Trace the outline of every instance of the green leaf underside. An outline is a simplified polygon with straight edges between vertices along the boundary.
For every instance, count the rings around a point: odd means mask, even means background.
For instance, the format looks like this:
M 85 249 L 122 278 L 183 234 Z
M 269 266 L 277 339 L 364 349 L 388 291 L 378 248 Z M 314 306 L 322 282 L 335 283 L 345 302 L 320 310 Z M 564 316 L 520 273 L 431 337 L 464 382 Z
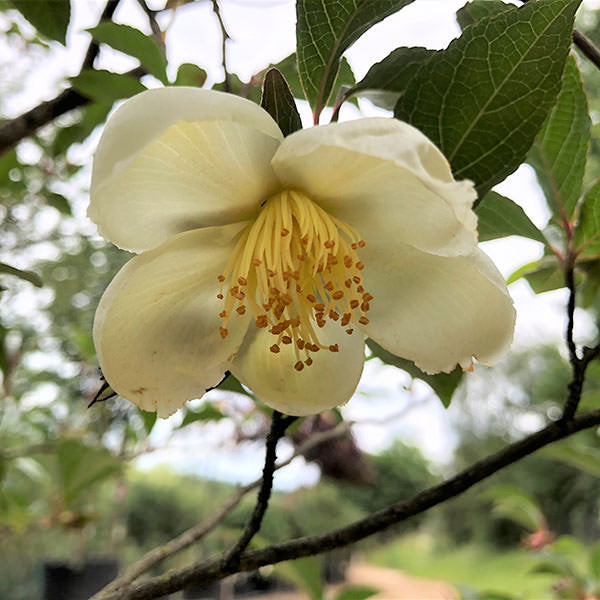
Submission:
M 574 14 L 581 0 L 537 0 L 518 8 L 501 6 L 499 14 L 482 18 L 473 25 L 466 28 L 461 37 L 453 41 L 446 50 L 435 53 L 417 73 L 396 105 L 395 116 L 414 125 L 426 134 L 443 152 L 451 163 L 456 179 L 470 179 L 476 183 L 480 197 L 515 170 L 523 161 L 559 92 L 562 73 L 570 45 Z
M 375 356 L 385 363 L 396 367 L 406 372 L 413 378 L 420 379 L 429 385 L 441 401 L 446 408 L 450 405 L 452 397 L 460 382 L 463 376 L 463 370 L 459 367 L 455 368 L 451 373 L 440 373 L 435 375 L 431 375 L 424 373 L 410 361 L 397 356 L 389 352 L 369 338 L 366 343 Z
M 341 56 L 350 45 L 372 26 L 413 1 L 414 0 L 337 0 L 333 1 L 319 0 L 298 0 L 296 5 L 297 13 L 297 50 L 299 73 L 303 89 L 317 119 L 323 107 L 327 105 L 339 68 Z
M 382 60 L 371 67 L 363 79 L 354 86 L 345 94 L 347 98 L 355 94 L 364 96 L 377 105 L 392 111 L 400 96 L 406 89 L 411 80 L 422 66 L 434 55 L 435 51 L 420 47 L 399 47 Z
M 498 14 L 504 10 L 509 9 L 512 5 L 505 3 L 500 0 L 473 0 L 466 4 L 456 12 L 456 17 L 460 26 L 463 30 L 467 27 L 484 18 L 494 16 Z
M 140 81 L 128 75 L 103 70 L 87 69 L 71 79 L 72 86 L 80 93 L 93 100 L 103 103 L 110 103 L 123 98 L 127 98 L 147 89 Z
M 152 37 L 133 27 L 127 25 L 110 22 L 104 22 L 93 28 L 86 30 L 99 42 L 104 43 L 121 52 L 137 58 L 142 66 L 164 84 L 168 84 L 166 69 L 167 63 L 163 51 Z
M 184 418 L 180 426 L 180 428 L 188 425 L 194 422 L 201 421 L 217 421 L 227 417 L 211 404 L 213 403 L 206 403 L 198 410 L 193 410 L 188 407 Z
M 542 243 L 546 243 L 545 237 L 531 221 L 522 208 L 512 200 L 491 190 L 477 207 L 479 241 L 486 241 L 512 235 L 522 236 Z
M 11 0 L 11 4 L 20 12 L 27 21 L 37 29 L 39 33 L 46 37 L 57 41 L 64 45 L 66 41 L 66 34 L 70 19 L 70 0 L 37 1 L 27 0 Z
M 5 263 L 0 263 L 0 275 L 10 275 L 21 279 L 27 281 L 37 287 L 43 287 L 43 283 L 40 277 L 35 273 L 31 271 L 19 269 Z
M 582 254 L 585 256 L 596 256 L 600 254 L 600 180 L 598 178 L 586 193 L 583 199 L 579 220 L 576 231 L 575 240 L 577 245 L 585 244 Z
M 555 104 L 550 112 L 529 153 L 527 161 L 534 167 L 538 180 L 555 215 L 571 218 L 581 194 L 586 158 L 590 143 L 591 127 L 587 100 L 581 76 L 574 57 L 569 55 L 564 72 L 562 86 Z
M 302 124 L 300 116 L 297 110 L 295 102 L 289 87 L 281 72 L 275 68 L 271 68 L 264 77 L 261 105 L 271 116 L 275 120 L 285 137 L 302 128 Z
M 508 277 L 507 282 L 509 285 L 522 278 L 526 279 L 533 291 L 537 294 L 559 289 L 565 286 L 564 274 L 560 266 L 556 257 L 549 255 L 522 266 Z M 584 277 L 582 273 L 576 271 L 575 276 L 575 280 L 577 284 L 581 283 Z

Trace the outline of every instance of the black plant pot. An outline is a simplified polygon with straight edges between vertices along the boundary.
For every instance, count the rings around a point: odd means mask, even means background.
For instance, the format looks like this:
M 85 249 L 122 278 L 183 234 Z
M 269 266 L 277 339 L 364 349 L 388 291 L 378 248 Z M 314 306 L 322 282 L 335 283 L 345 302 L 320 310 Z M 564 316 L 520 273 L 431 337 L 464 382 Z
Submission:
M 119 571 L 119 560 L 110 558 L 87 559 L 83 564 L 76 566 L 61 562 L 45 561 L 44 566 L 44 600 L 87 600 L 115 578 Z

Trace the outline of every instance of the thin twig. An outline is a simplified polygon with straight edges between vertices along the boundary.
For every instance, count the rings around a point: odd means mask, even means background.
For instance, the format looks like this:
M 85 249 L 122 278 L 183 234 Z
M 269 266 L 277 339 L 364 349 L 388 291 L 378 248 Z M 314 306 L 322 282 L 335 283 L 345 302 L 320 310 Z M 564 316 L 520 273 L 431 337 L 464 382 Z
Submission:
M 396 503 L 348 526 L 321 535 L 304 537 L 244 553 L 240 556 L 239 565 L 225 569 L 221 557 L 200 562 L 183 569 L 170 571 L 162 575 L 120 590 L 102 597 L 102 600 L 146 600 L 177 591 L 196 583 L 206 583 L 220 579 L 235 572 L 248 571 L 265 565 L 317 554 L 353 543 L 427 510 L 449 499 L 457 496 L 477 483 L 545 446 L 588 428 L 600 425 L 600 409 L 579 415 L 565 423 L 552 423 L 539 431 L 477 462 L 447 481 L 423 491 L 408 501 Z
M 92 600 L 103 600 L 108 593 L 125 586 L 167 558 L 182 551 L 208 534 L 236 507 L 245 495 L 260 485 L 262 481 L 261 477 L 246 485 L 238 487 L 219 510 L 217 514 L 200 524 L 189 529 L 167 543 L 148 552 L 140 559 L 131 565 L 116 579 L 97 594 Z M 274 470 L 278 470 L 288 465 L 296 458 L 304 455 L 316 447 L 326 442 L 346 434 L 355 422 L 351 421 L 343 421 L 330 430 L 313 434 L 304 442 L 298 446 L 291 456 L 276 465 Z M 385 423 L 390 423 L 388 418 Z
M 573 32 L 573 40 L 575 44 L 586 57 L 596 68 L 600 69 L 600 51 L 588 37 L 576 29 Z
M 164 38 L 163 33 L 156 17 L 159 12 L 149 8 L 145 0 L 138 0 L 138 3 L 147 16 L 154 38 L 164 51 L 165 46 L 165 42 Z
M 217 0 L 211 0 L 212 2 L 213 11 L 217 18 L 221 32 L 222 40 L 222 66 L 224 73 L 224 90 L 227 92 L 231 92 L 231 78 L 228 70 L 227 57 L 227 40 L 231 39 L 226 28 L 221 14 L 219 5 Z
M 276 446 L 287 428 L 297 417 L 284 416 L 278 411 L 274 410 L 270 430 L 266 442 L 265 460 L 261 484 L 254 509 L 246 526 L 239 539 L 227 554 L 223 561 L 223 567 L 226 571 L 238 564 L 240 555 L 247 547 L 254 536 L 259 530 L 270 499 L 275 468 L 276 454 Z

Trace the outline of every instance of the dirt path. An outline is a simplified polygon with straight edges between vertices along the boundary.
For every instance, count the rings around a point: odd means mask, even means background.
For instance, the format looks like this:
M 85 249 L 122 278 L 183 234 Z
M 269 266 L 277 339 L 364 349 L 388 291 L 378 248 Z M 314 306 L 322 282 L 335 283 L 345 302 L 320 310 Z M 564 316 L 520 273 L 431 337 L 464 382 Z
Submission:
M 442 581 L 436 581 L 408 576 L 397 570 L 377 567 L 361 563 L 357 563 L 350 566 L 347 572 L 347 580 L 345 585 L 366 585 L 381 590 L 379 594 L 370 598 L 373 600 L 458 600 L 458 594 L 452 586 Z M 309 596 L 299 593 L 269 595 L 268 600 L 307 600 Z M 331 592 L 341 586 L 329 586 L 327 597 L 331 597 Z

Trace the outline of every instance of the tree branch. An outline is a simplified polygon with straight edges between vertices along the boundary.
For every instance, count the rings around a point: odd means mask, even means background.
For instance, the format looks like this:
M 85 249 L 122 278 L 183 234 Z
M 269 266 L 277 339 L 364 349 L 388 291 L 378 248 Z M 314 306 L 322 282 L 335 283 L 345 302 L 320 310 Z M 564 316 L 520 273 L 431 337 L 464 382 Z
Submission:
M 51 122 L 64 113 L 89 103 L 90 99 L 84 96 L 73 89 L 69 88 L 60 93 L 54 99 L 40 103 L 39 105 L 17 117 L 0 124 L 0 156 L 15 146 L 19 141 L 34 134 L 37 129 Z M 92 40 L 89 45 L 82 63 L 81 71 L 93 67 L 93 63 L 99 52 L 99 46 L 97 42 Z M 100 17 L 99 22 L 111 19 L 120 0 L 109 0 Z
M 275 468 L 277 443 L 284 434 L 287 428 L 297 417 L 285 416 L 275 409 L 273 413 L 271 427 L 266 442 L 265 460 L 261 485 L 253 512 L 242 534 L 236 543 L 227 554 L 223 561 L 223 569 L 228 570 L 236 567 L 239 562 L 240 555 L 247 547 L 254 536 L 259 530 L 270 499 Z
M 585 35 L 576 29 L 573 32 L 573 40 L 575 44 L 586 58 L 600 70 L 600 51 L 586 35 Z
M 206 583 L 223 578 L 235 572 L 252 570 L 265 565 L 317 554 L 353 543 L 427 510 L 449 499 L 457 496 L 477 483 L 545 446 L 583 430 L 600 425 L 600 409 L 577 416 L 566 422 L 555 422 L 535 433 L 479 461 L 447 481 L 423 491 L 408 501 L 396 503 L 348 526 L 322 535 L 299 538 L 264 548 L 243 553 L 240 557 L 239 565 L 225 567 L 221 557 L 201 562 L 180 570 L 173 570 L 144 582 L 122 589 L 115 593 L 103 596 L 101 600 L 146 600 L 177 591 L 193 583 Z
M 224 24 L 220 11 L 220 8 L 217 0 L 212 0 L 212 6 L 220 27 L 222 38 L 222 66 L 224 73 L 224 90 L 227 92 L 231 92 L 231 84 L 229 71 L 228 71 L 226 50 L 227 48 L 227 40 L 231 39 Z

